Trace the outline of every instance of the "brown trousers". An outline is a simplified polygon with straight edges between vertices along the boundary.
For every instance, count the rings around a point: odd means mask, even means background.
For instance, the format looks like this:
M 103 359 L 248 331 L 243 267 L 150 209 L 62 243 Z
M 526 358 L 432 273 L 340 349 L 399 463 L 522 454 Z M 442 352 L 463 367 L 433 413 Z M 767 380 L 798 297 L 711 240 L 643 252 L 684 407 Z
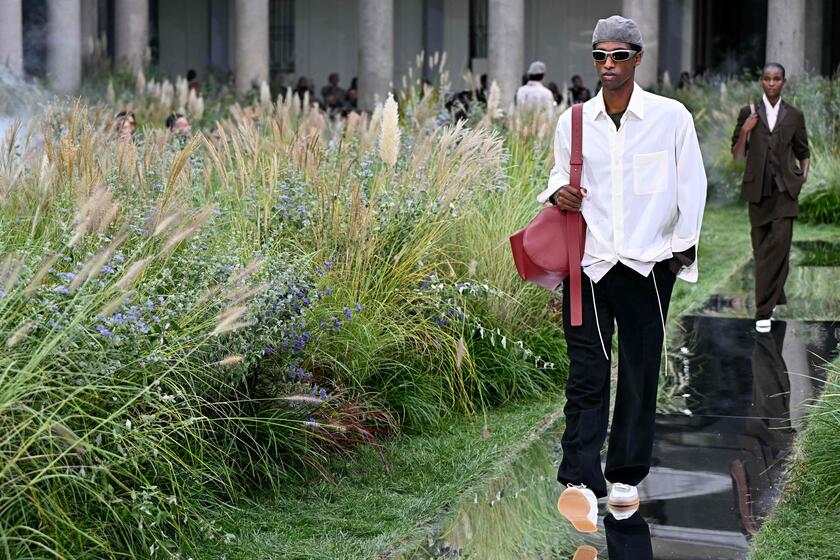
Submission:
M 770 319 L 774 306 L 787 303 L 784 287 L 789 273 L 789 259 L 792 240 L 794 217 L 778 217 L 764 224 L 752 227 L 751 236 L 754 258 L 756 320 Z

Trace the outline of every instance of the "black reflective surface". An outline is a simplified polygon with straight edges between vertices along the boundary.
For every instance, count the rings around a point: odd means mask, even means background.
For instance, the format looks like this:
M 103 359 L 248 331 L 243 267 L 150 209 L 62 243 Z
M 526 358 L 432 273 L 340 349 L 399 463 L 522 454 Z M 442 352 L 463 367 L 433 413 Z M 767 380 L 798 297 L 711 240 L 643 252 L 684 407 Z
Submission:
M 618 520 L 601 505 L 598 534 L 576 534 L 554 509 L 559 489 L 555 479 L 562 426 L 554 426 L 484 487 L 456 506 L 449 523 L 417 549 L 401 558 L 566 559 L 644 559 L 730 560 L 747 558 L 750 540 L 778 500 L 780 484 L 796 431 L 801 429 L 806 403 L 821 392 L 824 375 L 821 367 L 835 356 L 840 330 L 840 322 L 774 321 L 771 333 L 756 334 L 752 319 L 701 315 L 684 318 L 685 345 L 676 351 L 679 380 L 675 393 L 677 414 L 658 414 L 653 468 L 639 488 L 642 505 L 629 519 Z

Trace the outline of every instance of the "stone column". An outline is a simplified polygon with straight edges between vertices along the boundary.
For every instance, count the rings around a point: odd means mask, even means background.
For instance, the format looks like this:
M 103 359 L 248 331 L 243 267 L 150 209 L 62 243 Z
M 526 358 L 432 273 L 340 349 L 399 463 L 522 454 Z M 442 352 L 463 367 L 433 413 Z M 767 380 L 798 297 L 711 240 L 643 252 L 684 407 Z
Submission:
M 516 92 L 521 83 L 521 77 L 527 70 L 524 58 L 524 43 L 525 15 L 524 0 L 488 0 L 488 87 L 496 80 L 501 92 L 500 107 L 504 111 L 513 104 Z
M 269 80 L 269 0 L 235 0 L 235 81 L 237 93 L 243 94 L 250 90 L 253 84 Z
M 384 102 L 392 88 L 394 60 L 394 7 L 393 0 L 360 0 L 358 5 L 359 13 L 358 87 L 358 109 L 368 111 L 373 110 L 377 100 Z
M 22 26 L 22 0 L 0 0 L 0 47 L 0 66 L 6 66 L 14 76 L 22 77 L 23 71 Z
M 47 0 L 47 79 L 49 84 L 54 90 L 64 93 L 75 93 L 79 88 L 81 81 L 81 9 L 80 0 Z
M 687 71 L 693 75 L 694 71 L 694 50 L 695 40 L 694 36 L 695 14 L 695 0 L 684 0 L 682 3 L 682 26 L 681 71 Z M 670 76 L 675 86 L 679 76 Z
M 805 41 L 806 19 L 806 0 L 768 0 L 768 9 L 767 37 L 766 50 L 766 62 L 776 62 L 785 66 L 787 78 L 805 73 Z
M 636 82 L 643 87 L 648 87 L 657 83 L 659 72 L 659 0 L 622 0 L 623 17 L 632 19 L 639 25 L 644 43 L 644 53 L 642 63 L 636 70 Z
M 823 54 L 822 50 L 823 30 L 823 21 L 824 5 L 822 0 L 807 0 L 806 11 L 806 22 L 805 55 L 806 71 L 813 72 L 818 75 L 822 72 Z
M 148 21 L 149 15 L 148 0 L 117 0 L 113 3 L 115 7 L 114 20 L 114 55 L 116 67 L 129 67 L 134 74 L 143 69 L 146 52 L 148 45 Z
M 97 0 L 81 0 L 81 24 L 82 50 L 83 60 L 88 61 L 93 53 L 95 41 L 98 37 L 98 4 Z

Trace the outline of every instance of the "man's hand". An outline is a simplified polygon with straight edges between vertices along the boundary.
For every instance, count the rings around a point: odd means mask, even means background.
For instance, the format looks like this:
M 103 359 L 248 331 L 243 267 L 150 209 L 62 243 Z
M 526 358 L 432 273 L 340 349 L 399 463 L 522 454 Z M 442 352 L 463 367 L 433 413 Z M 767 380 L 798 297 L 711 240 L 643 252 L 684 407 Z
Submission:
M 562 210 L 571 211 L 580 211 L 583 198 L 586 196 L 586 189 L 582 188 L 579 190 L 574 188 L 569 185 L 565 185 L 553 194 L 549 199 L 551 202 Z
M 741 132 L 745 135 L 755 128 L 758 123 L 759 119 L 758 112 L 751 114 L 744 123 L 741 128 Z

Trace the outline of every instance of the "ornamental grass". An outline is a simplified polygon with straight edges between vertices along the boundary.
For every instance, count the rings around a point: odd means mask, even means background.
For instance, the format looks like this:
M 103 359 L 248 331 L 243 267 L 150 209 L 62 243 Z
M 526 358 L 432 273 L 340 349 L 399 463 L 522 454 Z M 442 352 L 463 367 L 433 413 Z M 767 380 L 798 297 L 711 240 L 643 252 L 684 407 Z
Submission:
M 199 101 L 178 87 L 142 78 L 115 75 L 101 95 L 73 102 L 50 98 L 39 107 L 5 108 L 28 119 L 9 126 L 0 155 L 0 438 L 0 551 L 7 558 L 188 558 L 207 539 L 230 540 L 219 528 L 241 499 L 256 491 L 279 491 L 311 476 L 327 476 L 328 456 L 436 423 L 453 412 L 471 413 L 511 399 L 536 398 L 563 385 L 563 342 L 546 292 L 521 284 L 509 257 L 506 238 L 535 210 L 536 174 L 547 174 L 549 141 L 503 137 L 497 121 L 476 127 L 446 118 L 438 90 L 338 122 L 289 95 L 273 101 L 263 88 L 252 104 L 221 106 L 223 97 Z M 181 100 L 213 125 L 214 133 L 178 139 L 152 124 Z M 132 139 L 116 139 L 110 128 L 115 110 L 127 106 L 138 113 L 139 130 Z M 474 107 L 471 123 L 485 118 Z

